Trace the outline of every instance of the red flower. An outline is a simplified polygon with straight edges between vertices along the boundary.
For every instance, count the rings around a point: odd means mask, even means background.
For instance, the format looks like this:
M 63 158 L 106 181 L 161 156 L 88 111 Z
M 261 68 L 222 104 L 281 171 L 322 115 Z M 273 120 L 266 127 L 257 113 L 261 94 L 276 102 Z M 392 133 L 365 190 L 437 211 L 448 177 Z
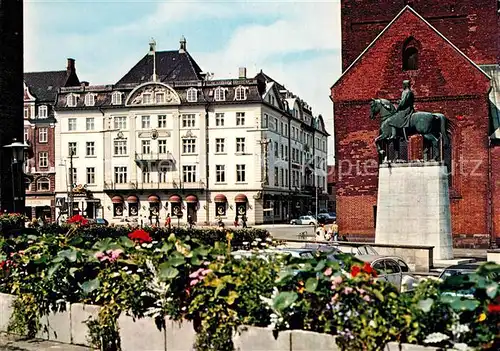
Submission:
M 88 221 L 86 218 L 79 214 L 73 216 L 67 220 L 67 223 L 74 223 L 78 224 L 85 225 L 89 222 Z
M 374 276 L 372 277 L 377 277 L 377 273 L 375 269 L 367 262 L 365 262 L 363 268 L 362 268 L 364 272 L 368 274 Z
M 152 241 L 152 239 L 148 233 L 145 230 L 141 229 L 137 229 L 128 235 L 129 239 L 141 243 L 148 243 Z
M 361 271 L 361 268 L 358 266 L 355 265 L 351 267 L 351 273 L 352 277 L 356 277 Z
M 6 264 L 8 263 L 4 260 L 0 262 L 0 270 L 3 270 L 4 268 L 4 266 L 8 265 Z
M 493 304 L 489 304 L 488 307 L 488 312 L 491 313 L 500 313 L 500 305 Z

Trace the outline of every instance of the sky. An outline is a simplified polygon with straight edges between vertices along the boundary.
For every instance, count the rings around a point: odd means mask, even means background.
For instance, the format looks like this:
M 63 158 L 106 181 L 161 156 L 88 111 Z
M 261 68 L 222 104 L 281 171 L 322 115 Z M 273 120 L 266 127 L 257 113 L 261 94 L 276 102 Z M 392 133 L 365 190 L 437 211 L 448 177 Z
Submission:
M 89 81 L 91 85 L 114 84 L 148 52 L 150 39 L 155 38 L 157 51 L 178 49 L 180 36 L 184 35 L 187 41 L 187 49 L 203 70 L 214 74 L 214 79 L 238 77 L 238 67 L 247 67 L 247 76 L 252 76 L 262 70 L 308 103 L 312 108 L 315 115 L 322 114 L 329 132 L 333 132 L 333 107 L 329 97 L 329 88 L 341 74 L 340 42 L 340 0 L 300 1 L 279 0 L 267 1 L 258 0 L 246 1 L 133 0 L 24 0 L 25 54 L 24 62 L 25 72 L 56 70 L 65 70 L 67 57 L 74 58 L 80 80 Z M 333 137 L 328 148 L 333 151 Z

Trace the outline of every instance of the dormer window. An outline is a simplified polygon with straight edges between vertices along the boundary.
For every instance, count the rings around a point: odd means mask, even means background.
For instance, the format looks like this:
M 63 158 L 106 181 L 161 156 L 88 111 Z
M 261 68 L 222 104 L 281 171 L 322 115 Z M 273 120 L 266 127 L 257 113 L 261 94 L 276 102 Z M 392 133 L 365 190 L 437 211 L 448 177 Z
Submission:
M 190 102 L 197 102 L 198 93 L 197 89 L 193 88 L 189 88 L 187 92 L 187 101 Z
M 247 96 L 246 94 L 247 90 L 245 87 L 240 86 L 235 89 L 235 100 L 246 100 Z
M 85 95 L 85 101 L 84 101 L 86 106 L 94 106 L 95 104 L 95 95 L 90 93 L 89 93 Z
M 225 101 L 225 89 L 218 87 L 219 88 L 215 89 L 214 98 L 215 101 Z
M 165 103 L 165 93 L 156 93 L 155 96 L 155 100 L 156 104 L 161 104 Z
M 152 102 L 152 94 L 150 93 L 143 93 L 142 96 L 142 103 L 145 104 L 151 104 Z
M 48 116 L 48 109 L 46 105 L 42 105 L 38 107 L 38 117 L 41 118 L 47 118 Z
M 77 104 L 77 96 L 71 93 L 66 96 L 66 106 L 69 107 L 75 107 Z
M 122 93 L 120 92 L 113 92 L 112 97 L 112 102 L 111 100 L 112 105 L 121 105 L 122 103 Z

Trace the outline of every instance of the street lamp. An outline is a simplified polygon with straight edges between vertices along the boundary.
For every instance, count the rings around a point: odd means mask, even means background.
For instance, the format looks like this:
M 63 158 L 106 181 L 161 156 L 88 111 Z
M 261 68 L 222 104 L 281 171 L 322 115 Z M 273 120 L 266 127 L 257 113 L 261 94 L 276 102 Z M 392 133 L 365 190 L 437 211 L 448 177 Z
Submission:
M 25 200 L 25 180 L 23 167 L 24 161 L 24 154 L 29 145 L 19 142 L 14 137 L 12 144 L 6 145 L 3 147 L 11 149 L 12 156 L 11 167 L 12 184 L 13 206 L 13 212 L 16 212 L 24 214 Z

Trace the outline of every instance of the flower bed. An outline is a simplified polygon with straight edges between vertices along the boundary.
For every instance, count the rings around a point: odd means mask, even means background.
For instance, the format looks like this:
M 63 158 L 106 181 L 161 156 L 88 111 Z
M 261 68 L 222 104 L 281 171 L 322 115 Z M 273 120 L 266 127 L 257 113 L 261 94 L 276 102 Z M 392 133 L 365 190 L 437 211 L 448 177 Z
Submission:
M 242 325 L 261 327 L 283 332 L 292 329 L 335 335 L 332 341 L 342 350 L 382 350 L 385 344 L 392 341 L 446 347 L 496 350 L 499 346 L 500 296 L 498 285 L 500 266 L 490 263 L 483 265 L 477 273 L 468 278 L 454 277 L 443 282 L 429 280 L 421 284 L 412 295 L 398 293 L 391 284 L 374 279 L 377 273 L 350 256 L 344 256 L 340 263 L 329 260 L 322 254 L 310 259 L 300 259 L 279 255 L 236 259 L 230 254 L 235 242 L 239 245 L 252 240 L 255 248 L 262 248 L 270 243 L 265 233 L 240 231 L 233 232 L 216 230 L 200 231 L 180 230 L 173 234 L 153 228 L 126 231 L 120 228 L 96 228 L 85 226 L 80 222 L 65 228 L 55 227 L 50 232 L 0 239 L 0 292 L 15 294 L 8 331 L 30 336 L 40 335 L 57 315 L 79 303 L 101 306 L 87 322 L 90 343 L 105 350 L 118 350 L 123 342 L 128 343 L 120 329 L 127 328 L 126 314 L 144 321 L 154 321 L 161 332 L 151 337 L 159 340 L 173 330 L 170 321 L 185 321 L 192 323 L 197 333 L 195 344 L 197 350 L 232 350 L 234 332 Z

